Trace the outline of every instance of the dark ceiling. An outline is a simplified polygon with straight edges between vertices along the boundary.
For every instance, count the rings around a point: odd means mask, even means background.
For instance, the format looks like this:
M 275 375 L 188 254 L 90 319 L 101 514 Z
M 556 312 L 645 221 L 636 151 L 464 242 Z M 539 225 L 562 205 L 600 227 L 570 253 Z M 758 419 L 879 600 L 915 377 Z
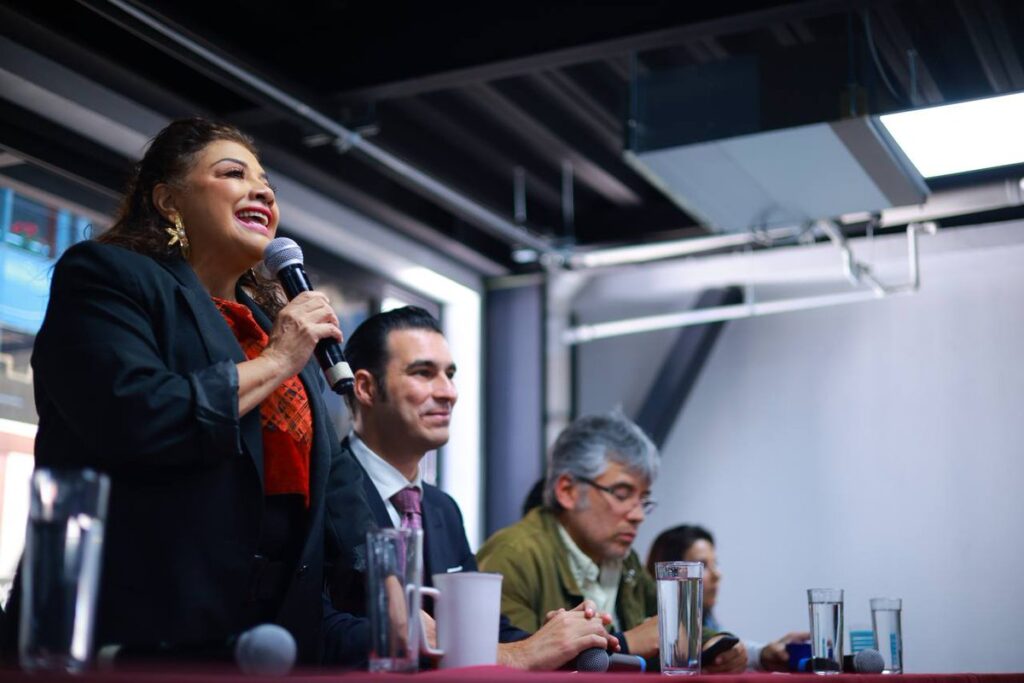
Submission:
M 679 77 L 699 101 L 702 79 L 710 85 L 718 66 L 742 59 L 758 61 L 761 129 L 766 129 L 961 100 L 1024 89 L 1020 45 L 1024 44 L 1024 3 L 1014 0 L 814 1 L 783 3 L 613 1 L 462 3 L 221 0 L 203 3 L 151 0 L 132 4 L 500 216 L 561 245 L 620 243 L 703 234 L 705 230 L 623 160 L 623 150 L 650 132 L 642 115 L 644 87 L 653 81 Z M 0 9 L 0 29 L 6 35 L 167 116 L 201 113 L 233 121 L 258 139 L 268 164 L 422 241 L 444 249 L 460 244 L 456 259 L 517 269 L 509 242 L 481 229 L 477 222 L 366 159 L 358 149 L 340 153 L 331 135 L 154 32 L 111 1 L 4 0 Z M 63 168 L 110 189 L 119 187 L 128 161 L 37 120 L 15 104 L 0 100 L 0 145 Z M 695 107 L 711 136 L 721 111 Z M 514 186 L 521 179 L 525 198 L 516 217 Z M 971 182 L 971 177 L 938 181 L 935 186 Z

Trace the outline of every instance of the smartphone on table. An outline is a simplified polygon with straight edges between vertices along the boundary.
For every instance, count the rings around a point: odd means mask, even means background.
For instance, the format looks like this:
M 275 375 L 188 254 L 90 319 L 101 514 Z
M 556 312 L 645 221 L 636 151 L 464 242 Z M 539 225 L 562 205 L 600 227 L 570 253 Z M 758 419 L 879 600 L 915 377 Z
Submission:
M 719 639 L 712 645 L 702 651 L 701 658 L 701 667 L 710 666 L 718 656 L 735 646 L 739 641 L 738 637 L 727 635 Z

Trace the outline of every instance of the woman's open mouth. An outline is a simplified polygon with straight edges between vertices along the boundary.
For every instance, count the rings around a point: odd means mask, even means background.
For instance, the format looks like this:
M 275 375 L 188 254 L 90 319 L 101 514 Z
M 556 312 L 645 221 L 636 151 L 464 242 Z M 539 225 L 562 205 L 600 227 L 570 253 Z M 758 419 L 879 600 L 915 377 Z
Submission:
M 269 235 L 269 224 L 272 216 L 268 210 L 261 208 L 249 208 L 238 211 L 234 215 L 236 220 L 246 228 L 264 235 Z

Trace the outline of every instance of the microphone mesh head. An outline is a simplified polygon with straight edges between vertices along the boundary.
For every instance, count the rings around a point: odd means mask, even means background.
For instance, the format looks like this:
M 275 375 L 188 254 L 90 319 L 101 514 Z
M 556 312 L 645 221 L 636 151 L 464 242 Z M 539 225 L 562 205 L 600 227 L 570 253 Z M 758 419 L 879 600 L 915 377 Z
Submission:
M 609 666 L 609 658 L 608 654 L 605 650 L 598 648 L 592 648 L 582 651 L 576 659 L 577 671 L 584 672 L 604 672 L 608 670 Z
M 282 676 L 290 672 L 296 660 L 297 647 L 294 638 L 287 630 L 275 624 L 261 624 L 243 633 L 238 639 L 235 649 L 235 661 L 245 675 L 269 676 Z
M 879 673 L 883 671 L 884 667 L 884 660 L 881 654 L 877 650 L 871 649 L 864 649 L 855 654 L 854 661 L 854 670 L 860 673 Z
M 295 264 L 302 265 L 304 261 L 301 248 L 295 241 L 285 237 L 274 238 L 264 249 L 264 264 L 271 275 L 276 277 L 278 272 L 284 267 Z

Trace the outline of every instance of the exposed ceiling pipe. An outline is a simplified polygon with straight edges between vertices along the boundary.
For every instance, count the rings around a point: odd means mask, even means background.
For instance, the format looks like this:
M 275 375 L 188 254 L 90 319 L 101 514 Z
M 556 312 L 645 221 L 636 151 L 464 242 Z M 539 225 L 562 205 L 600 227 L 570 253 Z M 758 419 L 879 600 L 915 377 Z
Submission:
M 689 238 L 654 243 L 614 247 L 575 252 L 568 257 L 567 264 L 572 269 L 590 269 L 669 259 L 743 247 L 754 244 L 772 244 L 773 242 L 794 239 L 807 230 L 806 226 L 791 226 L 739 233 Z
M 754 231 L 690 238 L 647 244 L 592 249 L 588 251 L 577 250 L 568 257 L 566 265 L 574 269 L 594 269 L 664 260 L 740 248 L 751 245 L 771 245 L 776 242 L 794 239 L 808 230 L 806 224 Z M 842 225 L 875 220 L 878 227 L 892 227 L 1024 205 L 1024 178 L 991 182 L 967 188 L 933 193 L 922 204 L 884 209 L 878 216 L 867 212 L 842 215 L 838 220 Z
M 815 223 L 838 248 L 841 254 L 844 274 L 847 279 L 853 286 L 858 287 L 866 282 L 877 295 L 884 296 L 886 292 L 884 286 L 875 278 L 871 274 L 869 266 L 859 261 L 855 258 L 847 240 L 836 223 L 829 220 L 823 220 Z
M 878 222 L 879 227 L 892 227 L 917 222 L 930 221 L 1024 205 L 1024 178 L 1014 178 L 985 183 L 970 187 L 933 193 L 922 204 L 890 208 L 882 210 Z M 869 219 L 869 214 L 851 214 L 840 217 L 840 222 L 845 224 L 863 221 Z
M 349 129 L 321 113 L 311 106 L 224 58 L 142 10 L 123 0 L 104 0 L 109 4 L 150 28 L 193 55 L 201 58 L 302 120 L 315 126 L 335 139 L 335 147 L 340 151 L 357 150 L 381 167 L 389 171 L 414 189 L 431 197 L 497 238 L 516 246 L 529 247 L 551 258 L 561 254 L 551 243 L 493 212 L 365 139 L 358 133 Z M 161 44 L 153 43 L 172 56 L 181 57 Z M 102 12 L 91 3 L 79 0 L 93 11 Z
M 741 304 L 704 309 L 700 309 L 578 326 L 566 330 L 562 336 L 563 343 L 569 345 L 578 344 L 600 339 L 665 329 L 754 317 L 779 313 L 806 310 L 883 298 L 916 292 L 920 288 L 919 255 L 917 244 L 917 236 L 920 231 L 935 235 L 937 227 L 934 222 L 911 224 L 907 226 L 909 281 L 898 285 L 883 285 L 872 276 L 865 277 L 863 270 L 860 275 L 870 287 L 849 292 L 800 297 L 764 302 L 747 301 Z M 847 261 L 865 270 L 865 267 L 850 256 L 844 255 L 844 268 Z

